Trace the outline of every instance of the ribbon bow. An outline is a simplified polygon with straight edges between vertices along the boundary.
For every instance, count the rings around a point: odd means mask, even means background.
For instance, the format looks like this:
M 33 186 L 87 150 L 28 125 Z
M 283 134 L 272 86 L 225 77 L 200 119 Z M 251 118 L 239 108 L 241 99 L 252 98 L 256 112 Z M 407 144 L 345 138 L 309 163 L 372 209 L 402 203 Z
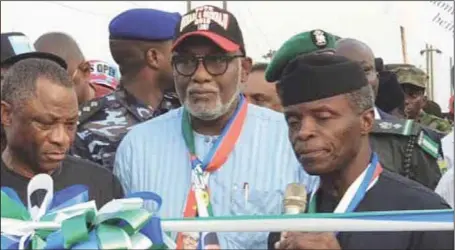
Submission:
M 82 210 L 97 208 L 94 202 L 88 202 L 88 191 L 86 186 L 80 185 L 76 185 L 69 187 L 54 194 L 53 189 L 53 180 L 48 174 L 39 174 L 30 180 L 27 189 L 27 209 L 24 205 L 18 195 L 13 189 L 6 187 L 1 187 L 1 249 L 23 249 L 31 243 L 31 248 L 36 249 L 42 249 L 45 245 L 45 239 L 48 234 L 57 229 L 56 224 L 63 219 L 62 216 L 56 216 L 58 211 L 66 209 L 68 213 L 79 212 Z M 34 192 L 41 189 L 45 190 L 46 194 L 40 206 L 32 206 L 31 197 Z M 78 206 L 76 205 L 84 202 L 84 206 Z M 67 215 L 63 217 L 68 217 L 71 215 Z
M 167 248 L 164 243 L 160 219 L 143 208 L 144 200 L 153 200 L 157 205 L 156 211 L 160 209 L 162 201 L 160 196 L 151 192 L 141 192 L 129 194 L 126 198 L 111 201 L 105 205 L 98 211 L 94 201 L 88 201 L 88 188 L 80 184 L 72 186 L 53 194 L 53 180 L 48 174 L 38 174 L 28 183 L 27 194 L 28 208 L 25 207 L 15 191 L 7 187 L 2 187 L 1 194 L 1 249 L 24 249 L 28 247 L 34 249 L 141 249 Z M 46 193 L 41 206 L 31 206 L 31 195 L 38 189 L 45 189 Z
M 86 211 L 63 221 L 61 226 L 61 230 L 54 232 L 47 237 L 47 249 L 110 249 L 162 249 L 166 248 L 163 238 L 160 219 L 143 208 L 144 200 L 154 200 L 158 205 L 157 212 L 161 205 L 161 199 L 157 194 L 150 192 L 139 192 L 130 194 L 126 198 L 111 201 L 102 207 L 96 215 L 88 211 Z

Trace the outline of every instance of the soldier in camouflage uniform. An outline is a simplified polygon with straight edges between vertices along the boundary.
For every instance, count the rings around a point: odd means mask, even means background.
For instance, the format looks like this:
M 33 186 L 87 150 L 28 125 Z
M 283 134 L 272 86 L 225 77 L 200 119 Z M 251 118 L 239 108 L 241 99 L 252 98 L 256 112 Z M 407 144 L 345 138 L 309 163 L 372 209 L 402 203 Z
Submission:
M 395 64 L 386 66 L 397 75 L 398 80 L 402 87 L 405 93 L 405 112 L 408 119 L 412 119 L 426 127 L 445 134 L 450 132 L 452 128 L 450 123 L 444 119 L 438 117 L 427 113 L 423 111 L 423 107 L 425 106 L 427 101 L 425 95 L 426 84 L 428 80 L 427 76 L 423 71 L 412 65 L 406 64 Z
M 112 93 L 84 104 L 80 108 L 80 116 L 76 139 L 72 149 L 72 154 L 95 162 L 112 171 L 115 158 L 115 152 L 122 139 L 132 126 L 150 119 L 164 113 L 169 110 L 180 106 L 179 100 L 173 92 L 169 91 L 173 85 L 172 69 L 171 64 L 171 46 L 176 26 L 181 16 L 177 13 L 171 13 L 150 9 L 133 9 L 124 12 L 113 19 L 109 25 L 111 54 L 120 68 L 122 76 L 119 88 Z

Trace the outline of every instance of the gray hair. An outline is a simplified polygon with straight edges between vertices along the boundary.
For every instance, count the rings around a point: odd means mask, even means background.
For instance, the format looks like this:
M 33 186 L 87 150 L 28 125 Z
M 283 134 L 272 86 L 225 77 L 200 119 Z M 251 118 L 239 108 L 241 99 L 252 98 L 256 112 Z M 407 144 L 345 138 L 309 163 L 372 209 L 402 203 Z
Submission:
M 46 59 L 36 59 L 33 58 L 20 61 L 9 68 L 3 79 L 1 91 L 1 99 L 16 107 L 22 107 L 26 100 L 28 100 L 36 95 L 36 83 L 39 78 L 44 78 L 50 80 L 55 84 L 69 88 L 73 88 L 73 84 L 66 70 L 54 62 Z
M 370 84 L 367 85 L 357 90 L 347 94 L 346 95 L 350 103 L 352 108 L 359 114 L 365 111 L 374 107 L 374 102 L 375 98 L 374 92 Z

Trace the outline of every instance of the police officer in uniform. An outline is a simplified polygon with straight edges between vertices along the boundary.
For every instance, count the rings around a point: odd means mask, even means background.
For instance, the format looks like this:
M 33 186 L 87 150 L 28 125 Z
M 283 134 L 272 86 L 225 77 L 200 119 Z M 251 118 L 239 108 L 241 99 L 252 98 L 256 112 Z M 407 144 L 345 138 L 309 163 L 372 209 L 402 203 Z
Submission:
M 116 150 L 123 137 L 133 125 L 143 122 L 164 113 L 169 110 L 180 106 L 177 96 L 173 92 L 173 82 L 171 62 L 171 48 L 176 26 L 180 19 L 180 14 L 167 12 L 151 9 L 131 9 L 120 14 L 111 21 L 109 27 L 110 36 L 109 40 L 111 53 L 114 59 L 119 66 L 122 75 L 119 88 L 114 92 L 103 97 L 89 102 L 80 107 L 80 116 L 76 139 L 72 149 L 72 154 L 96 162 L 112 171 Z
M 376 123 L 373 130 L 370 134 L 372 147 L 379 155 L 384 167 L 416 181 L 432 189 L 435 188 L 441 175 L 437 162 L 439 144 L 438 137 L 426 131 L 418 124 L 411 121 L 400 119 L 386 113 L 375 107 Z M 344 39 L 337 39 L 331 34 L 321 30 L 313 30 L 313 31 L 301 33 L 287 40 L 276 53 L 269 65 L 266 71 L 266 80 L 269 82 L 279 81 L 283 70 L 289 62 L 300 56 L 318 53 L 337 53 L 336 49 L 336 43 Z M 369 65 L 368 71 L 372 76 L 378 77 L 375 73 L 374 56 L 371 55 L 371 65 Z M 368 78 L 370 85 L 373 77 L 369 76 Z M 361 49 L 366 46 L 360 46 Z M 359 58 L 365 57 L 360 55 Z

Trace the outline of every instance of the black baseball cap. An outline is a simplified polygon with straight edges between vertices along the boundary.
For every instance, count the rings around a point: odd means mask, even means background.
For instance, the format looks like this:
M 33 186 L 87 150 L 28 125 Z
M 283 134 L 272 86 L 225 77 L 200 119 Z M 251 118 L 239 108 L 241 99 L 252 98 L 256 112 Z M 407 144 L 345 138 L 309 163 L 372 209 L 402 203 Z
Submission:
M 62 68 L 67 69 L 67 65 L 65 61 L 61 58 L 55 55 L 50 53 L 40 52 L 36 52 L 34 48 L 30 43 L 28 38 L 23 33 L 19 32 L 10 32 L 8 33 L 1 33 L 1 67 L 8 67 L 22 60 L 33 58 L 40 59 L 45 59 L 50 60 L 56 63 L 62 67 Z
M 202 36 L 208 38 L 224 50 L 228 52 L 233 52 L 240 49 L 245 55 L 245 47 L 242 32 L 234 15 L 228 11 L 211 5 L 206 5 L 194 9 L 182 16 L 181 20 L 178 24 L 176 30 L 176 37 L 173 44 L 172 50 L 175 50 L 186 38 L 193 36 Z

